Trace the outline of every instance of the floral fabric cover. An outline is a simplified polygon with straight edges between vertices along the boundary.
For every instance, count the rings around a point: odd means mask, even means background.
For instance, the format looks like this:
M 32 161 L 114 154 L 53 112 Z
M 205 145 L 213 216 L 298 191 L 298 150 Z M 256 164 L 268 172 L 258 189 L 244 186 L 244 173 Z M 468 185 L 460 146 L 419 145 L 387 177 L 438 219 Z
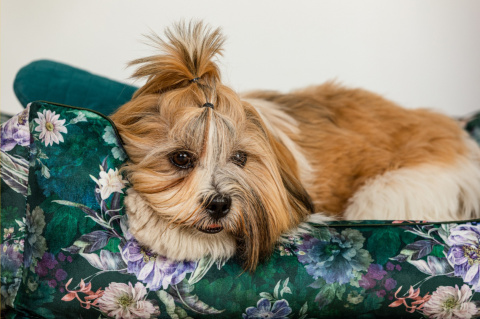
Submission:
M 143 249 L 128 231 L 128 222 L 123 207 L 123 196 L 128 185 L 118 170 L 127 158 L 115 130 L 107 118 L 87 110 L 35 101 L 23 112 L 2 125 L 1 146 L 1 295 L 2 317 L 11 318 L 298 318 L 372 318 L 379 317 L 402 318 L 472 318 L 478 315 L 480 304 L 480 225 L 478 220 L 443 223 L 431 223 L 419 221 L 389 221 L 337 222 L 324 226 L 315 226 L 315 232 L 302 238 L 292 238 L 277 247 L 273 256 L 253 273 L 245 273 L 234 259 L 225 263 L 215 263 L 207 258 L 197 261 L 173 262 Z

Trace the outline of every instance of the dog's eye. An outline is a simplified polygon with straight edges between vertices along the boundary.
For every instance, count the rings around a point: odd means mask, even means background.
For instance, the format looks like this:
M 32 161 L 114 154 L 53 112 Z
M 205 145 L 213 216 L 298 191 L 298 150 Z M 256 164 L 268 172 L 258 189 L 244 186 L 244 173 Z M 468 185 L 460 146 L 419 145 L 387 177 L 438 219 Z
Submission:
M 176 166 L 183 169 L 187 169 L 193 167 L 194 163 L 194 157 L 191 153 L 184 151 L 179 151 L 170 155 L 170 161 Z
M 244 167 L 246 163 L 247 159 L 247 155 L 246 153 L 241 151 L 237 151 L 231 158 L 232 162 L 237 165 L 241 167 Z

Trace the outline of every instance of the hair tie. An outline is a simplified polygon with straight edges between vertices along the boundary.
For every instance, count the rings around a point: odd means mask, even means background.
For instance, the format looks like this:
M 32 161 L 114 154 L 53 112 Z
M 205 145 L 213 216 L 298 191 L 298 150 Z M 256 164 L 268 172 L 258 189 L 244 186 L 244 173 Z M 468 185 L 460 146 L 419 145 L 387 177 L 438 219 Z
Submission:
M 197 83 L 200 78 L 201 77 L 197 77 L 195 78 L 190 80 L 190 82 L 195 83 Z
M 214 107 L 214 105 L 212 103 L 208 102 L 204 104 L 203 107 L 208 107 L 213 109 Z

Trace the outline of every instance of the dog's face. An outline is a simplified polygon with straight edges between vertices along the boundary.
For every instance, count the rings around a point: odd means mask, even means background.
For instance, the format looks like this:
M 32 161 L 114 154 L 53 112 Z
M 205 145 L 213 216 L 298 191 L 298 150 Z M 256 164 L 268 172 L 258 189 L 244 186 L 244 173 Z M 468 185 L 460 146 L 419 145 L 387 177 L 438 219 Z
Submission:
M 141 197 L 150 212 L 142 227 L 136 227 L 134 235 L 145 245 L 160 253 L 166 254 L 162 244 L 168 234 L 167 229 L 177 229 L 177 233 L 189 234 L 176 244 L 191 247 L 190 257 L 199 253 L 230 258 L 231 252 L 212 251 L 232 246 L 243 260 L 246 269 L 253 269 L 262 258 L 268 256 L 281 234 L 299 224 L 312 209 L 311 201 L 299 181 L 295 161 L 284 146 L 275 139 L 266 128 L 260 116 L 252 106 L 242 100 L 230 89 L 220 83 L 217 67 L 210 58 L 220 50 L 222 39 L 218 31 L 210 32 L 200 24 L 188 27 L 177 27 L 176 34 L 167 32 L 171 44 L 161 42 L 167 54 L 136 61 L 145 64 L 138 69 L 137 76 L 148 76 L 147 84 L 138 91 L 132 101 L 123 106 L 112 117 L 118 128 L 130 160 L 124 168 L 134 191 Z M 176 256 L 170 248 L 167 258 L 178 259 L 186 256 Z M 212 244 L 217 241 L 231 244 L 226 246 Z M 142 212 L 137 210 L 135 218 L 142 219 Z

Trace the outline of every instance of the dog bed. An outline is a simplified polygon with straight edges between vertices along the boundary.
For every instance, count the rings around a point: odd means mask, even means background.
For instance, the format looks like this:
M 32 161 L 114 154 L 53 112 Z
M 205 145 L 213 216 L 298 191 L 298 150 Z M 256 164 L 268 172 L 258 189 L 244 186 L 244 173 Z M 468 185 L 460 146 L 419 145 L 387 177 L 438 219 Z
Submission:
M 1 148 L 1 287 L 2 317 L 9 318 L 280 318 L 418 318 L 422 316 L 441 318 L 472 318 L 480 311 L 480 227 L 479 220 L 432 223 L 421 221 L 347 221 L 316 225 L 313 233 L 300 238 L 289 238 L 277 246 L 272 257 L 260 265 L 254 273 L 244 272 L 236 259 L 221 264 L 209 260 L 173 262 L 151 253 L 140 246 L 128 231 L 128 221 L 123 208 L 123 196 L 128 186 L 118 169 L 127 159 L 114 125 L 106 117 L 95 111 L 45 102 L 33 102 L 21 113 L 2 125 Z M 470 133 L 478 134 L 480 126 L 478 119 L 465 123 Z

